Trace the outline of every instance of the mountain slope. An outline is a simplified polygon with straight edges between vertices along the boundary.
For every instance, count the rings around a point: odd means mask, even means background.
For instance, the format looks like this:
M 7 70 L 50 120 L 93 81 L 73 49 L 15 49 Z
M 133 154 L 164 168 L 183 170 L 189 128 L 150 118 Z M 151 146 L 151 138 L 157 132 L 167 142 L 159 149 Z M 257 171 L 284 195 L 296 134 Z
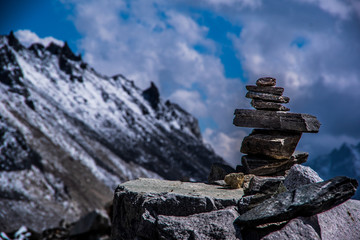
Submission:
M 53 215 L 58 216 L 65 213 L 68 222 L 93 208 L 102 206 L 110 199 L 115 185 L 126 180 L 142 177 L 149 177 L 171 179 L 180 179 L 186 177 L 195 180 L 205 180 L 213 162 L 224 161 L 203 143 L 196 119 L 177 105 L 168 101 L 164 102 L 160 98 L 158 90 L 153 83 L 145 92 L 135 86 L 133 82 L 120 75 L 108 77 L 98 73 L 70 50 L 66 43 L 62 47 L 52 43 L 46 47 L 40 44 L 34 44 L 25 49 L 11 32 L 10 36 L 0 36 L 0 116 L 6 129 L 17 131 L 27 149 L 38 157 L 23 169 L 1 168 L 1 182 L 9 182 L 23 173 L 25 182 L 30 174 L 34 184 L 27 186 L 20 186 L 17 192 L 24 191 L 26 197 L 26 188 L 38 188 L 36 197 L 23 199 L 11 198 L 7 200 L 0 195 L 0 202 L 3 209 L 7 208 L 16 201 L 32 203 L 36 199 L 42 199 L 45 189 L 45 183 L 51 181 L 50 185 L 61 186 L 60 190 L 54 187 L 49 202 L 63 204 Z M 0 227 L 15 228 L 19 226 L 18 222 L 6 226 L 5 214 L 0 211 Z M 45 226 L 38 226 L 34 223 L 29 227 L 40 229 L 54 225 L 59 223 L 43 218 Z M 62 192 L 69 203 L 65 204 L 63 199 L 56 199 L 57 192 Z M 12 212 L 26 215 L 30 214 L 19 207 Z M 0 163 L 15 161 L 10 157 L 5 157 Z M 21 153 L 22 145 L 18 143 L 15 148 Z M 43 213 L 50 204 L 44 204 Z
M 336 176 L 346 176 L 357 179 L 360 183 L 360 144 L 354 145 L 344 143 L 339 149 L 335 149 L 328 154 L 320 156 L 314 159 L 308 163 L 323 179 L 329 179 Z M 358 189 L 354 197 L 356 199 L 360 199 L 360 190 Z

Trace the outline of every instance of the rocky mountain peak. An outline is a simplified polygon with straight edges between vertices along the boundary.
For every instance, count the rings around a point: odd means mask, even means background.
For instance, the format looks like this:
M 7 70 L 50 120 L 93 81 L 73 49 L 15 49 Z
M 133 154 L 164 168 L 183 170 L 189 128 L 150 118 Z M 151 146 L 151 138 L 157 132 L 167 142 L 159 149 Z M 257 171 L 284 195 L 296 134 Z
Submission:
M 68 45 L 66 41 L 65 41 L 64 45 L 61 50 L 61 54 L 62 54 L 69 59 L 75 61 L 80 61 L 81 59 L 81 55 L 76 56 L 73 52 Z
M 149 88 L 143 91 L 142 95 L 143 95 L 145 99 L 149 102 L 153 109 L 155 110 L 159 107 L 158 106 L 160 99 L 160 95 L 158 89 L 154 83 L 152 81 L 151 84 Z
M 162 100 L 158 89 L 153 82 L 144 92 L 135 83 L 120 75 L 109 77 L 97 72 L 72 52 L 66 42 L 63 47 L 51 42 L 46 48 L 42 44 L 35 43 L 28 48 L 22 48 L 12 32 L 10 36 L 0 36 L 0 111 L 1 119 L 6 120 L 0 128 L 3 157 L 0 161 L 0 192 L 12 196 L 5 200 L 0 198 L 0 225 L 3 231 L 11 232 L 23 225 L 40 232 L 44 229 L 58 226 L 61 219 L 71 223 L 85 213 L 97 208 L 102 208 L 111 198 L 111 193 L 117 183 L 141 177 L 163 178 L 176 180 L 184 178 L 204 182 L 213 162 L 224 163 L 224 160 L 203 144 L 197 120 L 178 105 Z M 21 182 L 12 184 L 13 179 Z
M 24 48 L 24 47 L 15 36 L 13 32 L 14 31 L 11 31 L 7 38 L 8 38 L 8 44 L 14 48 L 14 49 L 18 51 Z

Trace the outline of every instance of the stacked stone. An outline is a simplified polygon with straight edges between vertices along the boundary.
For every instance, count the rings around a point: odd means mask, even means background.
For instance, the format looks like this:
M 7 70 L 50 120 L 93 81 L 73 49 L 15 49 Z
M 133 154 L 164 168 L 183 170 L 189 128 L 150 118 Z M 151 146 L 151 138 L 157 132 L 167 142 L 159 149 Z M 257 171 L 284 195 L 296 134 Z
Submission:
M 261 78 L 256 81 L 256 86 L 252 85 L 246 86 L 248 92 L 245 97 L 252 99 L 251 104 L 256 110 L 244 109 L 235 109 L 235 117 L 233 122 L 235 126 L 255 128 L 250 135 L 244 138 L 240 151 L 245 154 L 242 158 L 242 170 L 247 174 L 253 174 L 261 176 L 275 176 L 282 175 L 295 164 L 299 164 L 307 161 L 308 153 L 302 152 L 295 152 L 295 149 L 300 139 L 303 132 L 314 133 L 318 132 L 320 125 L 319 121 L 313 116 L 308 114 L 292 113 L 288 112 L 290 109 L 284 106 L 283 103 L 288 103 L 290 99 L 282 95 L 285 88 L 275 87 L 277 79 L 269 77 Z

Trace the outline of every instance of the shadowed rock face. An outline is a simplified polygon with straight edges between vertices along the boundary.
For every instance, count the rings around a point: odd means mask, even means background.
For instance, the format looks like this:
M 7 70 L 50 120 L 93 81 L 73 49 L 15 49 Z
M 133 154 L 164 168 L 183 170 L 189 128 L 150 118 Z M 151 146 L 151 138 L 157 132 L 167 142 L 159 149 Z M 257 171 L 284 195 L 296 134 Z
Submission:
M 354 194 L 358 185 L 357 180 L 344 177 L 336 177 L 330 180 L 322 182 L 305 185 L 292 190 L 277 195 L 272 198 L 265 201 L 237 218 L 235 222 L 241 226 L 246 227 L 254 227 L 262 224 L 286 221 L 301 216 L 311 216 L 326 211 L 342 203 L 352 197 Z
M 245 155 L 242 158 L 242 163 L 245 173 L 253 174 L 261 176 L 273 176 L 284 175 L 285 171 L 290 168 L 295 164 L 300 164 L 306 162 L 308 157 L 308 153 L 304 152 L 295 152 L 290 158 L 285 160 L 271 159 L 265 157 L 261 157 Z
M 151 86 L 147 89 L 142 92 L 144 93 L 142 93 L 145 99 L 149 102 L 153 109 L 157 109 L 160 99 L 160 95 L 158 90 L 154 83 L 152 82 L 151 81 Z

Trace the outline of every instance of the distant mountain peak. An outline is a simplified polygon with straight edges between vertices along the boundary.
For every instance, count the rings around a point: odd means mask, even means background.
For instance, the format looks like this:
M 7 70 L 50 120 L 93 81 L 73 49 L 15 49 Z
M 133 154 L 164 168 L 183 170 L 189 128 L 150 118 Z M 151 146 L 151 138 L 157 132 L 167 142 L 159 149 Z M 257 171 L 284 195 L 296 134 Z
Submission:
M 345 142 L 339 147 L 333 150 L 328 154 L 322 155 L 314 159 L 308 163 L 314 170 L 318 172 L 320 176 L 324 179 L 329 179 L 336 176 L 346 176 L 350 177 L 355 178 L 360 182 L 360 142 L 356 145 Z M 355 198 L 360 199 L 360 191 L 358 191 L 355 196 Z

